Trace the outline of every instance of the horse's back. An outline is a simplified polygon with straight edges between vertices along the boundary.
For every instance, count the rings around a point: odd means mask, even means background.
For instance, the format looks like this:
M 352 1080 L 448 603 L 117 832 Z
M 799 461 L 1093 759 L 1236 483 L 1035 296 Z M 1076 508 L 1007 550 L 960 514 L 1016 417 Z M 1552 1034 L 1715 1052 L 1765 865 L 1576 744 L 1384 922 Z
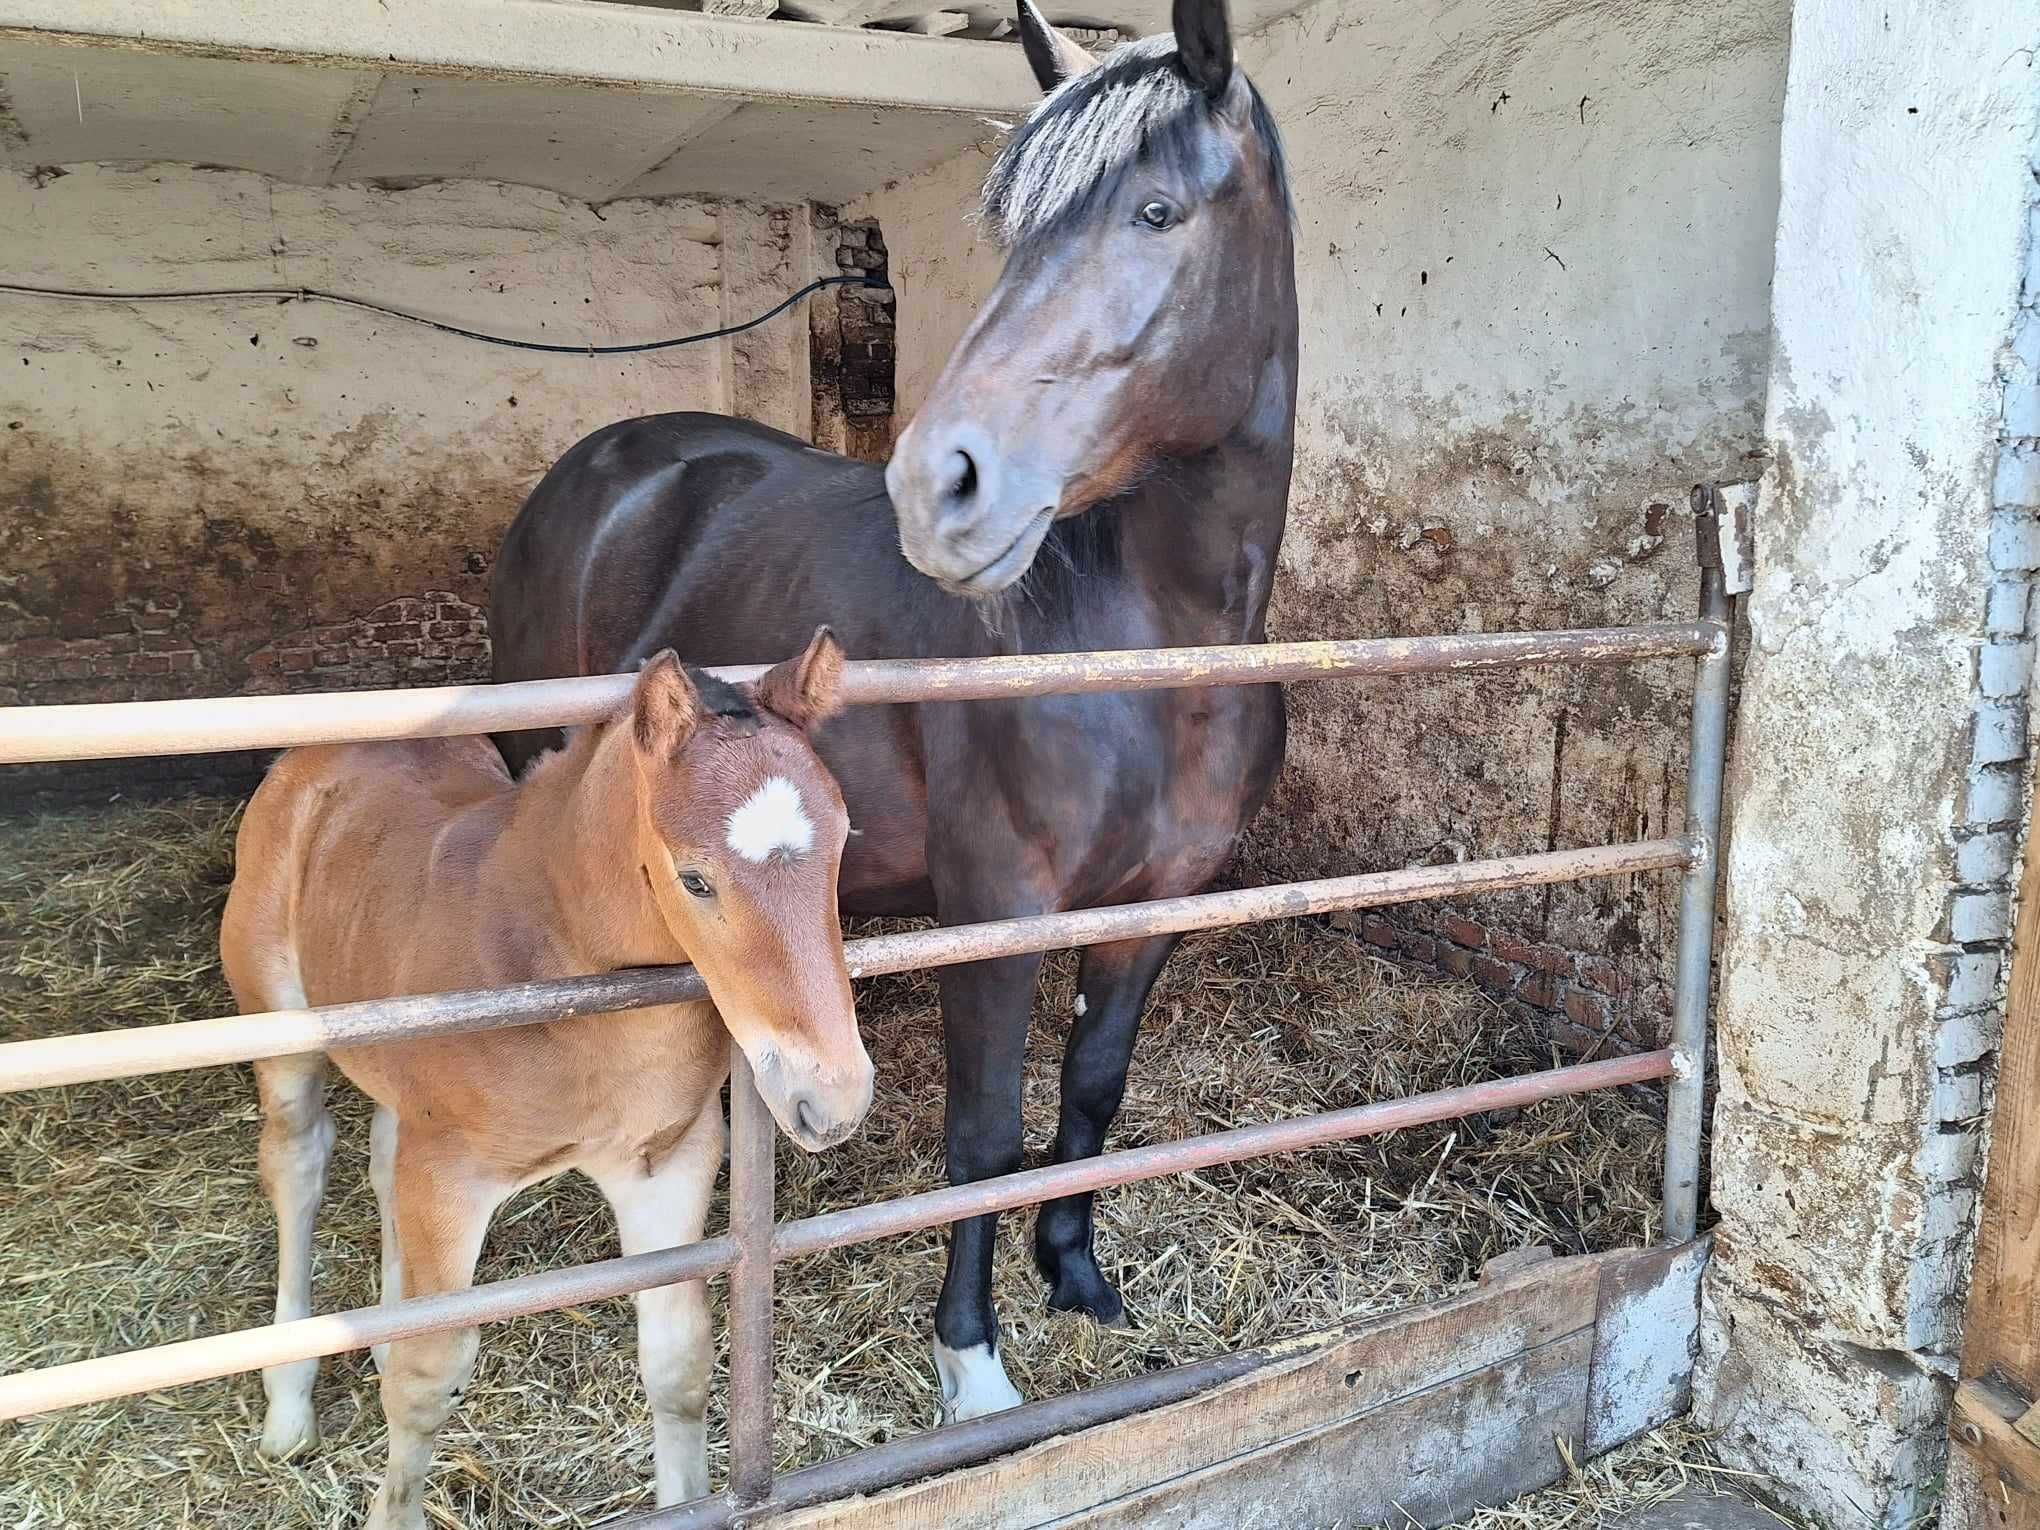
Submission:
M 805 645 L 818 621 L 829 621 L 852 654 L 859 652 L 852 624 L 874 585 L 890 593 L 903 572 L 881 468 L 819 449 L 755 422 L 712 414 L 676 413 L 632 419 L 597 430 L 566 452 L 529 496 L 505 536 L 492 577 L 490 605 L 493 674 L 499 682 L 618 671 L 672 645 L 691 663 L 775 662 Z M 558 741 L 557 731 L 505 734 L 497 740 L 515 770 Z

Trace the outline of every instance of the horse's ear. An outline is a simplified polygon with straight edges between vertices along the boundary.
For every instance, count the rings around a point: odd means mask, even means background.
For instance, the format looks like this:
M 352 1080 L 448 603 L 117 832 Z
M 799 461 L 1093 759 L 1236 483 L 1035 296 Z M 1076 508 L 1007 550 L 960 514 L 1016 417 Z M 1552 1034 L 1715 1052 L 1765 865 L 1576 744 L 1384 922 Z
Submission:
M 1172 23 L 1180 64 L 1188 79 L 1214 101 L 1224 95 L 1233 71 L 1233 52 L 1225 0 L 1173 0 Z
M 805 730 L 837 712 L 841 708 L 840 688 L 845 660 L 844 652 L 828 626 L 819 627 L 803 654 L 774 666 L 757 684 L 755 698 L 766 709 Z
M 1099 60 L 1049 24 L 1032 0 L 1017 0 L 1018 30 L 1023 49 L 1037 80 L 1044 92 L 1052 91 L 1067 79 L 1096 67 Z
M 667 648 L 645 662 L 637 678 L 632 697 L 633 732 L 636 743 L 645 754 L 658 762 L 669 759 L 682 748 L 703 717 L 699 695 L 673 650 Z

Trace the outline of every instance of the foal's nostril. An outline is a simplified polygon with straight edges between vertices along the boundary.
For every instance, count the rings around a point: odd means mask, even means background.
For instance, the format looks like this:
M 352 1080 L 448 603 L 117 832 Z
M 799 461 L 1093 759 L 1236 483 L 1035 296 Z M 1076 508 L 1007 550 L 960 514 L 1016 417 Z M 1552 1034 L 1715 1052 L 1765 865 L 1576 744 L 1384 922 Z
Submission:
M 978 485 L 978 472 L 976 463 L 969 452 L 959 449 L 953 454 L 951 479 L 948 497 L 952 503 L 966 503 L 975 495 Z
M 812 1136 L 819 1137 L 824 1134 L 820 1121 L 812 1108 L 809 1100 L 802 1098 L 796 1102 L 795 1112 L 797 1124 L 801 1130 Z

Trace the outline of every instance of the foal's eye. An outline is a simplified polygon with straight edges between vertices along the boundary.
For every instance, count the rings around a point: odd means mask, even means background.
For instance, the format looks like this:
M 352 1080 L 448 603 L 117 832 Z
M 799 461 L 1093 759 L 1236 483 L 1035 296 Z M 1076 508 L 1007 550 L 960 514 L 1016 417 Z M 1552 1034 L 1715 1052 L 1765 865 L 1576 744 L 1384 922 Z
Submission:
M 713 890 L 707 880 L 698 873 L 690 870 L 682 872 L 679 877 L 680 884 L 692 897 L 705 899 L 713 896 Z
M 1172 226 L 1177 220 L 1177 211 L 1168 201 L 1153 199 L 1142 205 L 1138 214 L 1139 221 L 1149 228 L 1160 230 Z

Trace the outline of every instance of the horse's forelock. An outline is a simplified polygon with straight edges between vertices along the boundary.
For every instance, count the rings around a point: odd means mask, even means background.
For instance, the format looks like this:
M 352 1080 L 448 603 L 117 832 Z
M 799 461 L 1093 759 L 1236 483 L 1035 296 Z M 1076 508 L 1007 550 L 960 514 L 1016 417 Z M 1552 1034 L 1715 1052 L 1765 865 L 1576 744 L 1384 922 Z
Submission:
M 1116 48 L 1097 68 L 1063 81 L 1009 136 L 985 181 L 982 202 L 983 221 L 1002 242 L 1013 246 L 1082 210 L 1094 197 L 1110 191 L 1125 172 L 1145 155 L 1167 161 L 1187 155 L 1211 105 L 1178 67 L 1173 37 L 1163 34 Z M 1287 191 L 1281 147 L 1271 119 L 1259 97 L 1253 93 L 1253 124 L 1286 205 Z

